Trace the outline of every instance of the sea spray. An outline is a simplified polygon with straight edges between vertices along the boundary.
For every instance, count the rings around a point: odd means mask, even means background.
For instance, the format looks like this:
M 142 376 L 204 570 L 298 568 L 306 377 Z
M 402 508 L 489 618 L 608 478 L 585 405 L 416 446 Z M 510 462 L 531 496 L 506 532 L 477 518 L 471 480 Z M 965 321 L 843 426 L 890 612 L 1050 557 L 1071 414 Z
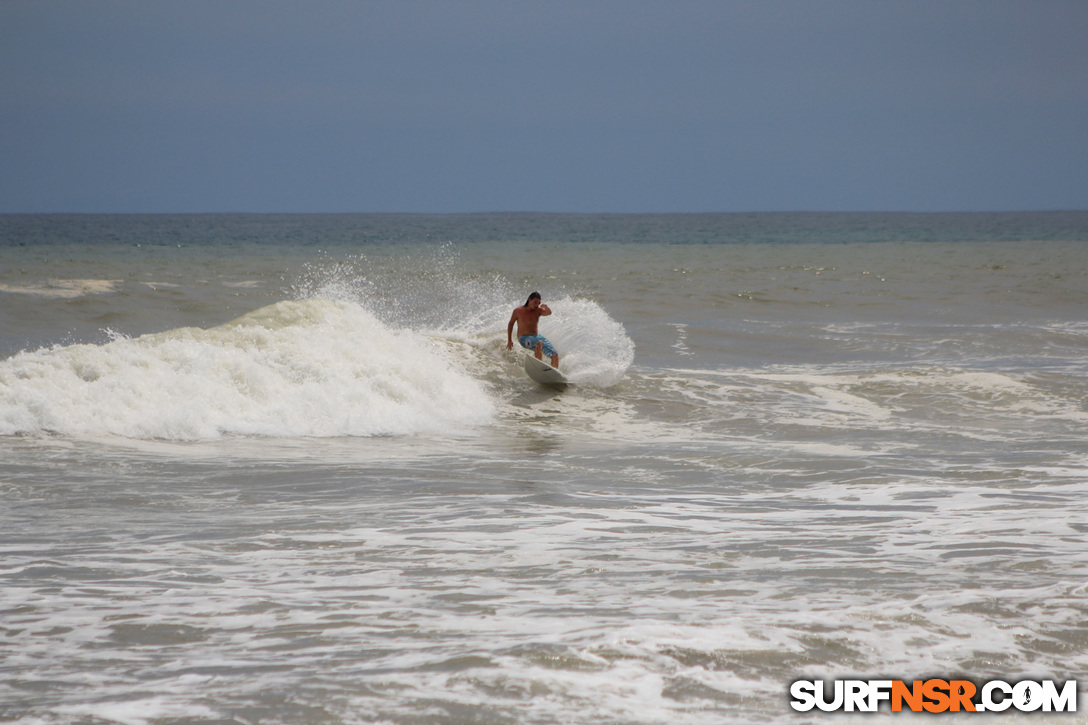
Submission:
M 393 330 L 356 303 L 313 299 L 279 302 L 212 329 L 182 328 L 135 338 L 119 338 L 103 345 L 70 345 L 21 353 L 0 363 L 0 434 L 111 435 L 145 439 L 204 440 L 230 435 L 297 436 L 366 436 L 466 430 L 490 419 L 494 405 L 480 383 L 451 362 L 448 352 L 438 342 L 407 330 Z
M 634 343 L 627 335 L 623 325 L 610 317 L 606 311 L 593 301 L 568 297 L 557 300 L 553 307 L 553 315 L 541 322 L 542 331 L 546 326 L 546 335 L 562 352 L 561 366 L 573 383 L 601 388 L 611 387 L 621 381 L 634 359 Z
M 380 256 L 358 254 L 339 261 L 328 259 L 306 265 L 294 284 L 294 293 L 299 299 L 320 298 L 350 301 L 361 305 L 391 327 L 409 329 L 432 338 L 467 344 L 475 353 L 474 362 L 489 369 L 475 371 L 483 378 L 505 359 L 506 328 L 512 309 L 523 301 L 531 290 L 514 284 L 497 272 L 467 269 L 456 248 L 448 244 L 409 258 L 397 257 L 395 273 Z M 621 382 L 634 359 L 634 344 L 622 324 L 611 317 L 597 302 L 578 296 L 549 280 L 555 287 L 539 286 L 554 314 L 540 322 L 540 331 L 560 349 L 563 370 L 571 381 L 584 386 L 606 388 Z M 521 372 L 512 372 L 520 380 Z
M 348 301 L 360 304 L 388 326 L 417 330 L 446 330 L 479 320 L 489 311 L 504 307 L 508 300 L 517 299 L 520 293 L 498 273 L 467 269 L 454 248 L 447 244 L 407 257 L 386 258 L 378 254 L 354 254 L 342 259 L 325 258 L 306 264 L 298 273 L 292 285 L 293 296 L 298 300 L 315 298 Z
M 80 436 L 118 436 L 138 439 L 211 440 L 225 436 L 318 437 L 394 435 L 465 431 L 492 420 L 495 408 L 494 380 L 524 380 L 520 369 L 510 369 L 504 334 L 511 309 L 522 301 L 519 289 L 490 273 L 465 273 L 448 250 L 435 257 L 418 259 L 419 275 L 383 275 L 382 265 L 369 265 L 363 258 L 310 266 L 296 288 L 297 299 L 268 305 L 215 328 L 184 327 L 136 337 L 110 332 L 106 344 L 73 344 L 22 352 L 0 363 L 0 435 L 49 433 Z M 549 295 L 555 312 L 540 327 L 562 351 L 564 372 L 579 385 L 604 388 L 622 380 L 633 358 L 634 346 L 623 327 L 594 301 Z

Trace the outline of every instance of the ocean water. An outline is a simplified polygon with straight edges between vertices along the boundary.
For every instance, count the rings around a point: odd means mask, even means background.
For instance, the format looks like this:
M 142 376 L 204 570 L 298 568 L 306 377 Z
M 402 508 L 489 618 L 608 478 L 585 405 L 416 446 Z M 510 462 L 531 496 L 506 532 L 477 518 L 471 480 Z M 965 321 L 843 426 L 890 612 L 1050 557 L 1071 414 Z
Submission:
M 792 712 L 787 689 L 795 679 L 850 678 L 1088 679 L 1088 212 L 1024 214 L 946 214 L 170 216 L 0 216 L 0 721 L 20 723 L 638 723 L 819 722 L 830 716 Z M 535 289 L 555 312 L 541 322 L 574 385 L 561 392 L 532 384 L 504 340 L 509 313 Z

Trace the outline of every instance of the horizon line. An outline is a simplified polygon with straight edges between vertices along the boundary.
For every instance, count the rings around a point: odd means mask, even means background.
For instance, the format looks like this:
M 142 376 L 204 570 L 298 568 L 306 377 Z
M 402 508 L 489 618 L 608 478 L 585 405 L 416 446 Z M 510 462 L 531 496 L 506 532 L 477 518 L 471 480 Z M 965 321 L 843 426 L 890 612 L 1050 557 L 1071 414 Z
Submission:
M 237 211 L 0 211 L 0 216 L 367 216 L 496 216 L 500 215 L 577 216 L 701 216 L 795 214 L 799 215 L 870 214 L 932 215 L 949 214 L 1027 214 L 1088 213 L 1088 209 L 1060 208 L 1026 208 L 1011 210 L 893 210 L 756 210 L 734 211 L 648 211 L 644 212 L 584 211 L 533 211 L 529 210 L 483 211 Z

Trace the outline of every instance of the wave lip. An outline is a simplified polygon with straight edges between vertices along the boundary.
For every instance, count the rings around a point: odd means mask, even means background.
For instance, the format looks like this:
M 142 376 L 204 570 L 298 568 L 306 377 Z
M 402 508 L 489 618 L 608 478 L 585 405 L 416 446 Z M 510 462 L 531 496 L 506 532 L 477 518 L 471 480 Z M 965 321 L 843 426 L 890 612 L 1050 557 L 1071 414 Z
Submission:
M 440 343 L 416 332 L 388 327 L 354 301 L 307 300 L 279 302 L 212 329 L 184 328 L 133 338 L 118 338 L 104 345 L 76 345 L 24 352 L 0 363 L 0 434 L 109 435 L 140 439 L 207 440 L 233 435 L 292 437 L 378 436 L 466 430 L 490 420 L 495 406 L 479 382 L 459 369 Z

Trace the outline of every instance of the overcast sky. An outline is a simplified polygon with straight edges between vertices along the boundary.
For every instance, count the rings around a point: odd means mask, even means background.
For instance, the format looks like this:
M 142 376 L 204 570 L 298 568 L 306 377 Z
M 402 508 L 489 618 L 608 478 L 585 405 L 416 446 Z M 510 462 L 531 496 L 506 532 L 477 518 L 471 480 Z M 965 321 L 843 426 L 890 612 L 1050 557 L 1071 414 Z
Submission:
M 322 0 L 3 0 L 0 4 L 0 212 L 431 212 L 542 211 L 594 212 L 1035 210 L 1088 208 L 1088 3 L 1084 0 L 705 0 L 504 0 L 327 2 Z

